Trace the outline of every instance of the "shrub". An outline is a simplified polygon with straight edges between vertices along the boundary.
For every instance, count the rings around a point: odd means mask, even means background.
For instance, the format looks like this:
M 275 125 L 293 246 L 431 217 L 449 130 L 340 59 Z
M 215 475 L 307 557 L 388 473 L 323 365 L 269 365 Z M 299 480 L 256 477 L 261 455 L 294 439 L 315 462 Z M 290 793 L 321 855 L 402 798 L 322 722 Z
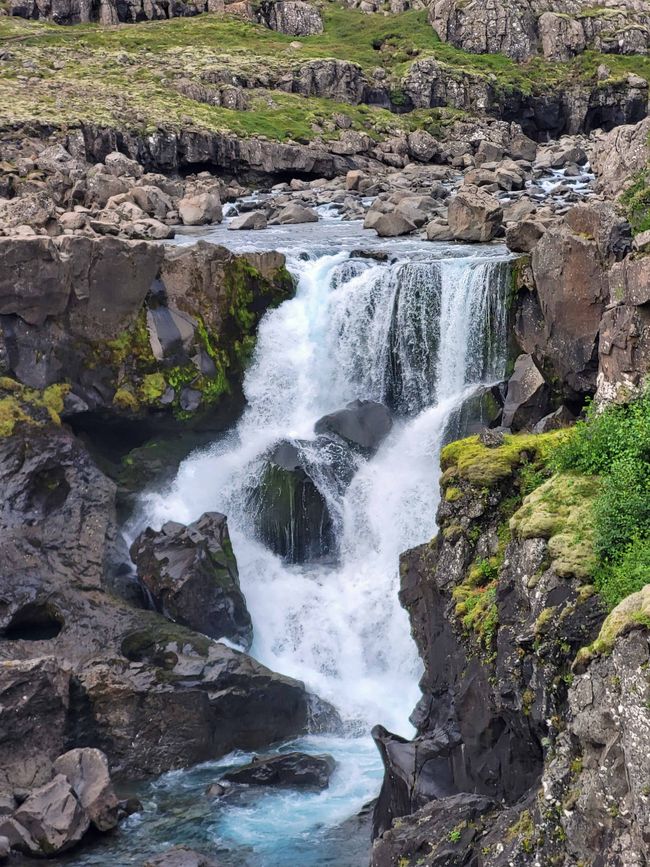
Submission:
M 650 538 L 635 540 L 624 550 L 615 563 L 609 563 L 603 564 L 596 574 L 594 584 L 608 608 L 612 608 L 629 595 L 642 589 L 650 580 Z

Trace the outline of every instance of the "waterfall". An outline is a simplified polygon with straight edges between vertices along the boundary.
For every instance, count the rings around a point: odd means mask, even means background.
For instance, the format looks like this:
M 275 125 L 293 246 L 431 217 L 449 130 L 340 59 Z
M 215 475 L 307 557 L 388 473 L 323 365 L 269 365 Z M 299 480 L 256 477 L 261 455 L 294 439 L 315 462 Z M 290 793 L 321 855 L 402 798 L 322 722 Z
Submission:
M 399 553 L 434 536 L 438 497 L 438 456 L 448 420 L 480 383 L 501 379 L 505 367 L 508 266 L 504 259 L 477 257 L 379 262 L 339 252 L 303 259 L 294 254 L 288 263 L 299 280 L 295 297 L 267 314 L 261 323 L 254 359 L 245 379 L 246 409 L 236 429 L 209 448 L 185 460 L 171 489 L 146 498 L 146 519 L 156 526 L 168 519 L 190 522 L 209 509 L 227 513 L 242 582 L 256 632 L 252 654 L 275 670 L 297 677 L 337 706 L 351 733 L 366 732 L 377 720 L 404 734 L 409 734 L 408 714 L 419 696 L 417 685 L 420 666 L 405 613 L 397 601 Z M 288 564 L 256 538 L 249 497 L 264 470 L 269 449 L 281 440 L 295 443 L 333 518 L 337 557 L 304 564 Z M 394 411 L 395 427 L 374 456 L 347 453 L 343 475 L 335 454 L 341 446 L 314 436 L 314 422 L 358 397 L 384 402 Z

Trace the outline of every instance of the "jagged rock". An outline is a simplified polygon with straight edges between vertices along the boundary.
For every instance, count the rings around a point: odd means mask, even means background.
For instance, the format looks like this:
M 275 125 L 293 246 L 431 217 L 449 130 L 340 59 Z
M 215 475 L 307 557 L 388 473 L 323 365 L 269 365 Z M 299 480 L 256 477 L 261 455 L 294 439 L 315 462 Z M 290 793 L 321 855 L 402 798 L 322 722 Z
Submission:
M 336 763 L 331 755 L 315 755 L 296 752 L 292 752 L 268 757 L 256 756 L 251 763 L 236 768 L 227 772 L 223 777 L 230 782 L 257 785 L 321 789 L 327 788 Z
M 46 226 L 55 216 L 55 203 L 46 191 L 30 194 L 6 201 L 0 201 L 0 228 L 10 229 L 20 226 L 28 226 L 34 229 Z
M 57 774 L 52 781 L 33 791 L 20 807 L 14 813 L 11 819 L 0 820 L 0 832 L 9 839 L 12 848 L 27 855 L 53 855 L 71 848 L 79 842 L 89 828 L 90 820 L 76 796 L 65 775 Z
M 93 826 L 99 831 L 105 832 L 117 826 L 119 803 L 111 782 L 106 756 L 99 750 L 87 747 L 74 749 L 57 758 L 53 765 L 55 774 L 62 774 L 68 781 L 81 806 L 87 814 Z
M 147 861 L 143 863 L 142 867 L 219 867 L 218 863 L 209 857 L 201 853 L 187 847 L 174 847 L 161 854 L 148 859 Z
M 117 177 L 140 178 L 143 173 L 143 167 L 135 160 L 133 160 L 119 152 L 115 151 L 107 155 L 104 160 L 104 164 L 109 173 Z
M 563 405 L 556 410 L 540 419 L 533 427 L 533 432 L 540 434 L 550 431 L 568 427 L 572 425 L 575 421 L 575 417 L 567 407 Z
M 634 125 L 623 125 L 599 137 L 591 158 L 592 167 L 598 179 L 598 189 L 611 198 L 616 197 L 622 190 L 650 161 L 650 118 L 647 118 Z
M 417 130 L 409 134 L 407 138 L 409 153 L 412 158 L 425 163 L 430 162 L 439 152 L 439 145 L 435 138 L 425 130 Z
M 308 36 L 322 33 L 323 27 L 321 16 L 317 8 L 304 0 L 264 0 L 258 14 L 267 26 L 274 30 L 293 36 Z
M 220 197 L 214 192 L 209 193 L 202 193 L 182 199 L 178 205 L 178 209 L 180 217 L 184 225 L 189 226 L 195 226 L 218 222 L 222 221 L 223 215 Z
M 349 442 L 362 448 L 374 451 L 391 431 L 392 427 L 392 419 L 389 411 L 383 404 L 365 400 L 357 400 L 350 403 L 343 409 L 324 416 L 316 422 L 314 429 L 317 434 L 334 433 Z
M 51 778 L 51 762 L 65 749 L 66 723 L 69 705 L 69 685 L 70 673 L 62 668 L 58 660 L 51 656 L 43 656 L 32 659 L 0 661 L 0 745 L 3 755 L 0 782 L 9 789 L 27 789 L 44 784 Z M 17 625 L 22 631 L 17 634 L 28 635 L 28 622 Z M 11 640 L 12 630 L 10 619 L 8 635 L 5 625 L 3 640 Z M 12 586 L 6 588 L 7 596 L 12 592 Z M 32 605 L 32 614 L 38 610 Z M 38 743 L 38 750 L 33 749 Z
M 480 188 L 470 186 L 462 189 L 451 199 L 448 210 L 448 223 L 454 239 L 472 242 L 484 242 L 494 239 L 501 228 L 503 211 L 497 200 Z
M 228 230 L 259 230 L 267 228 L 267 219 L 265 213 L 258 211 L 253 211 L 239 215 L 231 220 L 228 226 Z
M 131 556 L 137 567 L 139 577 L 160 612 L 174 621 L 214 638 L 225 637 L 248 649 L 252 642 L 252 624 L 240 586 L 236 562 L 231 545 L 225 516 L 210 511 L 188 526 L 173 522 L 166 523 L 158 533 L 149 527 L 136 539 L 131 548 Z
M 523 220 L 506 228 L 505 239 L 507 247 L 514 252 L 521 252 L 528 253 L 532 251 L 537 243 L 544 233 L 545 229 L 544 225 L 539 222 L 532 220 Z
M 548 410 L 549 396 L 549 390 L 543 376 L 539 371 L 530 355 L 520 355 L 515 362 L 514 371 L 508 382 L 508 388 L 503 409 L 502 422 L 504 426 L 519 430 L 532 427 Z

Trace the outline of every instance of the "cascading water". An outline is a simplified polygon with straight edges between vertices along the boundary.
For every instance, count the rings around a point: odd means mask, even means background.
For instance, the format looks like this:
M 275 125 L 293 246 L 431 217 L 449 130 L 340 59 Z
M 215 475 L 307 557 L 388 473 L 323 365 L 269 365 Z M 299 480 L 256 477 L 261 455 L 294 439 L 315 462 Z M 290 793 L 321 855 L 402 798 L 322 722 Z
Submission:
M 249 852 L 257 866 L 355 864 L 328 854 L 329 831 L 377 794 L 382 765 L 367 732 L 376 721 L 407 737 L 411 732 L 408 715 L 418 699 L 419 659 L 397 594 L 399 553 L 434 536 L 438 491 L 438 455 L 450 417 L 480 385 L 502 379 L 505 366 L 508 269 L 506 254 L 492 247 L 479 256 L 434 258 L 431 244 L 392 246 L 399 258 L 391 262 L 351 256 L 349 250 L 324 245 L 306 255 L 291 251 L 287 263 L 299 281 L 295 297 L 267 314 L 261 323 L 255 356 L 245 380 L 247 407 L 237 427 L 210 448 L 186 459 L 170 489 L 146 496 L 140 521 L 159 526 L 166 520 L 189 522 L 210 509 L 227 513 L 241 579 L 256 633 L 251 654 L 273 669 L 305 681 L 309 688 L 336 706 L 346 726 L 346 738 L 320 737 L 303 740 L 301 748 L 332 752 L 340 763 L 328 790 L 320 794 L 268 793 L 245 805 L 205 809 L 185 836 L 188 842 L 237 853 L 231 864 L 246 864 Z M 268 454 L 279 442 L 292 443 L 328 508 L 335 545 L 326 558 L 293 564 L 273 553 L 257 536 L 251 496 L 268 466 Z M 313 434 L 316 420 L 358 398 L 383 402 L 393 409 L 395 426 L 374 455 L 348 451 L 341 443 Z M 224 764 L 211 763 L 207 769 L 167 774 L 150 794 L 159 803 L 168 791 L 195 791 Z M 132 835 L 146 834 L 147 817 L 132 821 Z

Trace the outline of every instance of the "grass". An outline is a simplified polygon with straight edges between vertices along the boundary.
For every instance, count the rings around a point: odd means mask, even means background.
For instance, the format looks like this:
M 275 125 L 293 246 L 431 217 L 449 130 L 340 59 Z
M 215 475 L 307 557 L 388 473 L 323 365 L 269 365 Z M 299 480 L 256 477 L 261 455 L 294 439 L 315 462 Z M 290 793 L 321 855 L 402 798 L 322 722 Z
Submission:
M 399 116 L 375 107 L 358 106 L 263 89 L 248 90 L 250 108 L 242 112 L 201 103 L 177 93 L 173 83 L 183 77 L 197 79 L 212 70 L 258 81 L 261 71 L 273 80 L 297 72 L 306 60 L 329 58 L 353 62 L 369 73 L 379 66 L 385 70 L 389 87 L 398 103 L 403 79 L 414 60 L 432 56 L 456 78 L 471 74 L 486 79 L 496 91 L 531 93 L 565 86 L 573 80 L 596 79 L 597 66 L 605 60 L 613 80 L 632 71 L 650 79 L 650 58 L 605 56 L 589 51 L 567 64 L 549 63 L 538 57 L 521 65 L 502 55 L 473 55 L 441 42 L 427 21 L 426 10 L 412 10 L 396 15 L 368 15 L 327 0 L 323 7 L 325 33 L 299 40 L 264 27 L 227 16 L 208 15 L 118 26 L 78 25 L 72 28 L 0 16 L 0 47 L 8 48 L 13 56 L 0 65 L 0 123 L 18 123 L 33 120 L 73 126 L 83 121 L 150 132 L 160 127 L 193 127 L 211 131 L 231 131 L 242 136 L 263 136 L 275 140 L 311 141 L 316 135 L 334 139 L 340 134 L 330 120 L 336 112 L 348 115 L 353 129 L 371 131 L 376 138 L 417 128 L 439 129 L 445 111 L 428 109 Z

